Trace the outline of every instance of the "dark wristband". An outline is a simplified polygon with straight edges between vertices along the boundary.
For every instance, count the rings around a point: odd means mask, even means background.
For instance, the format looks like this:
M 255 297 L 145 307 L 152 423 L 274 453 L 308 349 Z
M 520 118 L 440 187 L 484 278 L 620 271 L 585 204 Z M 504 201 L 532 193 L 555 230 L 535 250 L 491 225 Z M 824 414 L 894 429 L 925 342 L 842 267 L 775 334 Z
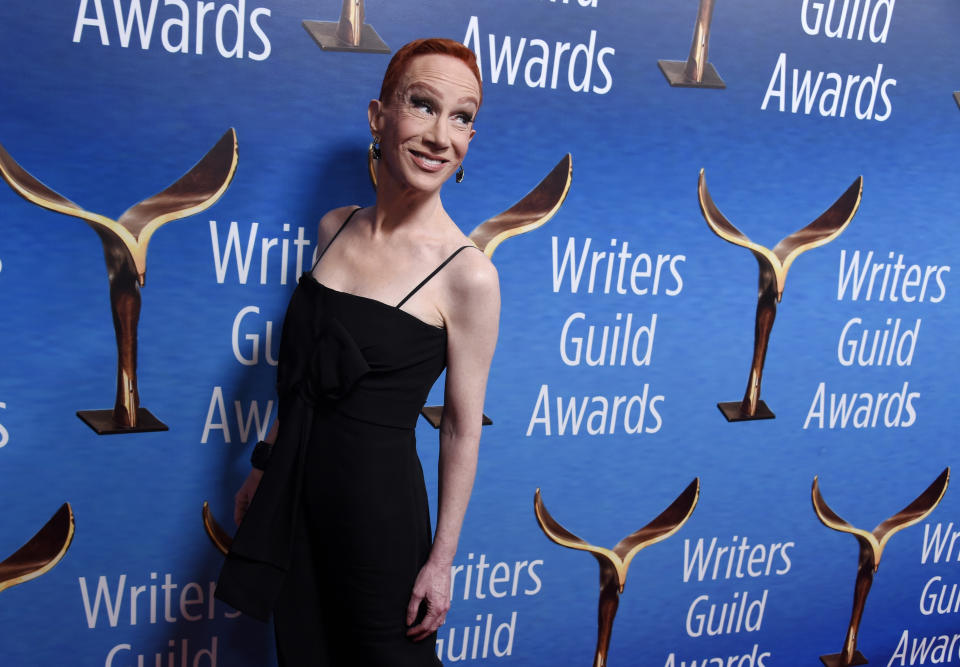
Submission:
M 253 468 L 260 470 L 265 470 L 270 458 L 272 448 L 272 444 L 265 441 L 259 441 L 256 444 L 251 455 L 250 462 Z

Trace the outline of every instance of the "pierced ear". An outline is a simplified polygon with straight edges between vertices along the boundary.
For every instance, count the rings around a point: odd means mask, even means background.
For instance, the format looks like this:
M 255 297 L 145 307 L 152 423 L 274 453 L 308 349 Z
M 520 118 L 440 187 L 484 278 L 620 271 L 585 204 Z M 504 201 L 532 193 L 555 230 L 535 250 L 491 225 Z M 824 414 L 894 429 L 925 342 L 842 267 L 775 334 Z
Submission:
M 377 99 L 372 99 L 368 106 L 368 120 L 371 133 L 378 136 L 381 134 L 382 121 L 383 105 L 381 101 Z

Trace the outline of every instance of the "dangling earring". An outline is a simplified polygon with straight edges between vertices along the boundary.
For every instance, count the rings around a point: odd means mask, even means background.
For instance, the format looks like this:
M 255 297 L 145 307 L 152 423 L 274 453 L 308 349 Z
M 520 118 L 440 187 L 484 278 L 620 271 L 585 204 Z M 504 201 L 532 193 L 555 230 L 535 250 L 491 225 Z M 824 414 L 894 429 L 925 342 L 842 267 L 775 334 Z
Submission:
M 464 175 L 464 169 L 462 163 L 461 164 L 458 170 L 455 175 L 455 179 L 456 183 L 460 183 L 463 181 Z
M 381 158 L 381 152 L 379 144 L 379 137 L 374 136 L 368 148 L 368 158 L 367 162 L 368 170 L 368 174 L 372 185 L 376 190 L 377 184 L 377 170 L 378 164 Z

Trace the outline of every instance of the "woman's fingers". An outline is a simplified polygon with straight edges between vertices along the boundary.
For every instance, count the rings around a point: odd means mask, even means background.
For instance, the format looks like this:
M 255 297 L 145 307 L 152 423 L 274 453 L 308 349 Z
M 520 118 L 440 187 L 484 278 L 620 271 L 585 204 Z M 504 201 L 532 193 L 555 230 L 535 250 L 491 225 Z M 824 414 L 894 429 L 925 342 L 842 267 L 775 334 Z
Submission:
M 423 600 L 423 595 L 418 593 L 415 588 L 412 594 L 407 608 L 406 621 L 407 625 L 410 626 L 414 623 L 418 615 L 421 603 Z M 411 627 L 407 634 L 410 635 L 413 629 Z
M 428 612 L 421 622 L 407 631 L 407 636 L 415 641 L 419 641 L 429 636 L 439 628 L 440 624 L 440 613 L 435 611 L 430 610 L 428 604 Z
M 407 630 L 407 636 L 416 641 L 422 640 L 435 632 L 443 623 L 450 606 L 450 566 L 437 566 L 428 562 L 420 571 L 415 582 L 407 610 L 407 626 L 413 625 L 421 615 L 421 621 Z
M 449 600 L 445 598 L 431 603 L 430 596 L 419 597 L 415 607 L 414 602 L 415 594 L 411 599 L 411 603 L 408 607 L 408 625 L 414 622 L 421 606 L 425 606 L 426 612 L 419 624 L 408 629 L 407 636 L 418 642 L 436 632 L 445 621 L 446 614 L 449 609 Z M 414 612 L 411 617 L 411 608 Z

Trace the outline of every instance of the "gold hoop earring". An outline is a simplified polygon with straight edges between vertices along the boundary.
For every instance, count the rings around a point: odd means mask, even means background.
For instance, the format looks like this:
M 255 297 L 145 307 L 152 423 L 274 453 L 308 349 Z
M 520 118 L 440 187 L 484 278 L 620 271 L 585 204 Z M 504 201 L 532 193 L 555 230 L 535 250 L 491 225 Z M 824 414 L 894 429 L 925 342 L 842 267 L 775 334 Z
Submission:
M 464 178 L 464 169 L 462 163 L 459 168 L 455 175 L 455 179 L 456 183 L 461 183 Z

